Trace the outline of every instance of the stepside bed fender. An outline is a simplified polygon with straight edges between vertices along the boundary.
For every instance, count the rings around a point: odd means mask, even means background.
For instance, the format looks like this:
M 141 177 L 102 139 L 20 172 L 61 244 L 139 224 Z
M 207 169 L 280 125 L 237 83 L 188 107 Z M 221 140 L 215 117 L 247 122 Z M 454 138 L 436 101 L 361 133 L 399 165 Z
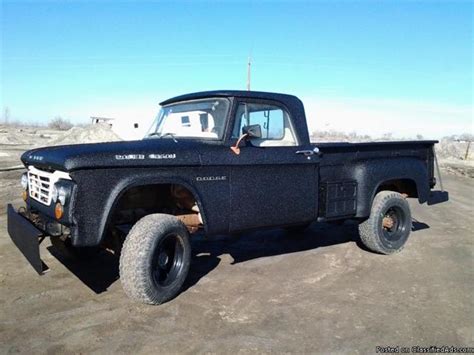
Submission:
M 419 202 L 424 204 L 428 200 L 430 188 L 429 185 L 429 173 L 425 161 L 419 159 L 406 157 L 408 158 L 382 159 L 364 161 L 356 164 L 354 171 L 354 177 L 358 184 L 358 200 L 356 217 L 366 217 L 369 215 L 373 200 L 377 192 L 381 186 L 389 181 L 398 180 L 408 180 L 415 183 Z

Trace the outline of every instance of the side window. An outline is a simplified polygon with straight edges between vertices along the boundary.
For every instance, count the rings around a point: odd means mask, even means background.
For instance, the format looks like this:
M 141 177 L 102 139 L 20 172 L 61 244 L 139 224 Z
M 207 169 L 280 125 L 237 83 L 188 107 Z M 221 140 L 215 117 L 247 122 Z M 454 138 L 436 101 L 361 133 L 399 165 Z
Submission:
M 185 127 L 190 127 L 191 125 L 190 121 L 189 116 L 182 116 L 181 118 L 182 126 Z
M 278 106 L 265 104 L 241 103 L 237 108 L 235 124 L 232 137 L 237 139 L 242 133 L 242 128 L 246 126 L 258 124 L 261 128 L 262 135 L 261 139 L 252 139 L 251 143 L 256 146 L 293 146 L 297 145 L 294 132 L 290 118 L 287 112 Z

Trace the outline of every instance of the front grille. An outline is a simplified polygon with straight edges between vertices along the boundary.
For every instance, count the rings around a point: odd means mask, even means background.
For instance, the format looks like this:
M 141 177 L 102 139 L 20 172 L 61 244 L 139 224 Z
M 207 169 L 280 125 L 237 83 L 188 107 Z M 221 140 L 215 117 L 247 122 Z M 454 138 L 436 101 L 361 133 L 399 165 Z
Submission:
M 46 172 L 36 169 L 28 171 L 29 192 L 29 196 L 34 199 L 46 205 L 50 205 L 51 201 L 51 195 L 52 185 L 50 175 L 51 177 L 51 173 Z
M 60 171 L 49 172 L 47 171 L 41 170 L 32 166 L 28 166 L 28 183 L 29 197 L 43 204 L 48 206 L 51 204 L 52 196 L 52 191 L 55 183 L 60 179 L 71 180 L 71 179 L 68 173 Z

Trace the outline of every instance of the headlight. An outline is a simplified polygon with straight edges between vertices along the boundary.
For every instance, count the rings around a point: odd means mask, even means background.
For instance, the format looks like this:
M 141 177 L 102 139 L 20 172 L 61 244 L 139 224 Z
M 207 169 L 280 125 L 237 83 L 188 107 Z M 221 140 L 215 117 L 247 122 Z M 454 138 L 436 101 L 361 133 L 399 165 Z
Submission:
M 27 173 L 23 173 L 21 177 L 21 185 L 24 190 L 27 190 L 28 186 L 28 177 Z
M 69 195 L 68 191 L 64 186 L 60 186 L 58 190 L 58 194 L 57 199 L 63 206 L 66 204 L 66 200 Z
M 57 185 L 53 185 L 51 193 L 51 197 L 53 202 L 56 202 L 58 198 L 58 190 L 56 186 Z
M 72 187 L 69 182 L 64 180 L 61 180 L 54 184 L 51 193 L 51 197 L 53 202 L 59 202 L 62 206 L 66 205 L 67 202 L 71 195 L 72 191 Z

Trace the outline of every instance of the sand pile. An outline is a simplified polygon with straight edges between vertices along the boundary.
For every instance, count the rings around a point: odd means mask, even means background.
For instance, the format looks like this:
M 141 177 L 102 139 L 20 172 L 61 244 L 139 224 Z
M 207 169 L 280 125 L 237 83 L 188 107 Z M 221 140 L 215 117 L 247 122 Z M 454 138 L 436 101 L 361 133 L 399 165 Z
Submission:
M 0 144 L 5 145 L 12 145 L 29 146 L 34 147 L 47 145 L 52 140 L 61 136 L 66 132 L 43 127 L 42 127 L 11 125 L 0 125 Z
M 449 172 L 474 178 L 474 143 L 471 143 L 466 160 L 466 154 L 468 146 L 467 142 L 454 141 L 450 139 L 443 139 L 435 146 L 440 165 L 443 168 Z
M 24 127 L 15 127 L 13 126 L 9 127 L 1 125 L 0 128 L 0 144 L 15 145 L 19 145 L 30 144 L 35 141 L 35 138 L 37 134 L 36 130 L 32 128 Z
M 355 133 L 351 133 L 347 134 L 346 133 L 333 130 L 327 131 L 315 131 L 310 134 L 310 138 L 311 142 L 317 143 L 330 142 L 350 142 L 354 143 L 361 142 L 373 141 L 374 139 L 367 135 L 360 135 Z
M 469 153 L 466 160 L 466 153 L 468 146 L 468 142 L 455 140 L 453 137 L 447 137 L 440 140 L 439 144 L 435 145 L 436 152 L 440 166 L 446 170 L 446 171 L 474 178 L 474 144 L 473 142 L 469 148 Z M 355 133 L 346 134 L 346 133 L 335 131 L 316 131 L 311 134 L 311 141 L 316 143 L 319 142 L 364 142 L 377 141 L 400 140 L 404 140 L 406 139 L 394 138 L 389 135 L 382 137 L 374 138 L 367 135 L 359 135 Z
M 108 125 L 97 125 L 81 127 L 74 127 L 69 130 L 64 131 L 43 127 L 34 127 L 10 125 L 0 125 L 0 170 L 15 167 L 20 164 L 20 156 L 26 150 L 41 147 L 45 147 L 57 145 L 104 142 L 121 140 L 111 129 Z
M 466 160 L 466 153 L 469 143 L 466 141 L 460 141 L 456 140 L 451 137 L 447 137 L 440 140 L 438 144 L 435 145 L 438 158 L 443 159 L 463 160 L 472 161 L 474 160 L 474 144 L 473 142 L 469 148 L 469 153 Z M 316 131 L 311 134 L 311 142 L 360 142 L 383 141 L 394 140 L 408 140 L 406 138 L 395 138 L 388 136 L 374 138 L 367 135 L 359 135 L 355 133 L 346 134 L 346 133 L 335 131 Z M 414 138 L 409 138 L 410 141 Z
M 121 139 L 112 131 L 108 125 L 96 124 L 83 127 L 74 127 L 65 132 L 64 134 L 56 138 L 51 140 L 48 144 L 53 145 L 66 145 L 71 144 L 92 143 L 103 142 L 120 141 Z
M 32 147 L 55 145 L 61 145 L 102 142 L 117 141 L 122 140 L 111 129 L 108 125 L 97 124 L 80 127 L 74 127 L 66 131 L 55 130 L 41 127 L 24 127 L 8 126 L 0 125 L 0 144 L 7 145 L 24 145 Z
M 442 139 L 439 144 L 436 145 L 437 150 L 437 154 L 440 159 L 445 159 L 468 160 L 474 160 L 474 143 L 470 143 L 469 152 L 466 159 L 466 154 L 468 147 L 468 142 L 461 142 L 455 141 L 448 139 Z

